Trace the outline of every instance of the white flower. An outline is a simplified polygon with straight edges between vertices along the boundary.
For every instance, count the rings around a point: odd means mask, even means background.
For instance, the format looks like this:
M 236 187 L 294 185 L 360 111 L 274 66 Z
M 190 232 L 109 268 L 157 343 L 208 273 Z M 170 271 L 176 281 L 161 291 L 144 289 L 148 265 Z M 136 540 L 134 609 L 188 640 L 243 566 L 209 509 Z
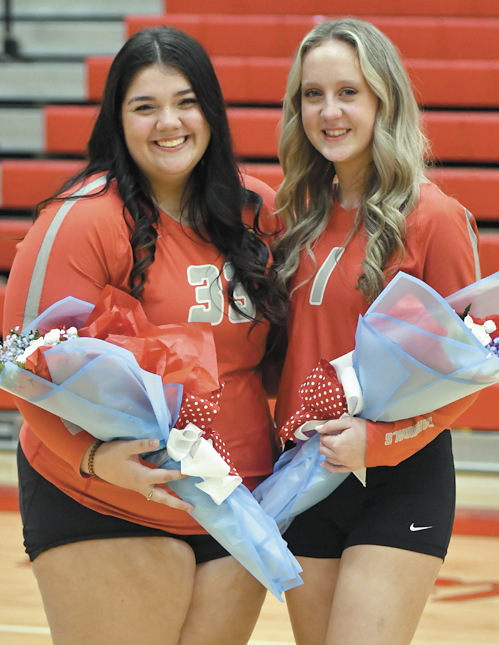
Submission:
M 77 338 L 78 336 L 76 327 L 71 327 L 65 331 L 68 339 L 73 338 Z
M 494 332 L 497 328 L 495 323 L 491 320 L 488 320 L 484 322 L 483 327 L 486 333 L 490 334 Z
M 41 337 L 36 340 L 32 342 L 32 343 L 29 347 L 25 349 L 25 351 L 16 358 L 16 362 L 24 365 L 28 357 L 39 347 L 45 345 L 44 337 Z
M 492 340 L 488 332 L 493 332 L 496 328 L 494 321 L 487 321 L 482 325 L 475 324 L 471 316 L 467 315 L 464 319 L 464 324 L 468 327 L 483 346 L 486 346 L 492 342 Z
M 52 345 L 57 344 L 60 342 L 61 333 L 61 329 L 52 329 L 46 334 L 45 335 L 43 339 L 45 341 L 42 344 Z

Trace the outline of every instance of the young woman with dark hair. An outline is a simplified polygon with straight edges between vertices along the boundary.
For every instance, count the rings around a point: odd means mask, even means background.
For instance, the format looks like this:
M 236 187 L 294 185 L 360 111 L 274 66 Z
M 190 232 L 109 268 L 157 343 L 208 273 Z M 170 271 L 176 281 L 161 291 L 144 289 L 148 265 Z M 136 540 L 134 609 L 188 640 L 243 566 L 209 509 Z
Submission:
M 51 304 L 69 295 L 94 303 L 108 283 L 140 299 L 148 319 L 156 325 L 189 321 L 211 323 L 216 346 L 220 381 L 225 383 L 220 412 L 212 426 L 222 436 L 245 483 L 251 490 L 271 471 L 275 455 L 270 414 L 258 367 L 263 357 L 270 323 L 281 318 L 286 302 L 271 282 L 269 242 L 279 227 L 272 213 L 274 192 L 250 176 L 242 179 L 235 163 L 222 93 L 208 57 L 198 42 L 180 31 L 167 27 L 141 32 L 127 42 L 112 63 L 101 108 L 89 144 L 89 163 L 57 195 L 43 203 L 34 225 L 20 246 L 9 280 L 5 318 L 6 329 L 26 325 Z M 231 645 L 248 642 L 266 592 L 261 585 L 186 513 L 191 506 L 169 492 L 164 484 L 181 477 L 179 472 L 146 467 L 138 456 L 157 447 L 157 441 L 115 441 L 99 445 L 84 430 L 72 435 L 60 419 L 26 402 L 17 401 L 26 422 L 21 432 L 19 454 L 20 491 L 25 543 L 40 589 L 55 644 Z M 90 457 L 96 477 L 88 477 Z

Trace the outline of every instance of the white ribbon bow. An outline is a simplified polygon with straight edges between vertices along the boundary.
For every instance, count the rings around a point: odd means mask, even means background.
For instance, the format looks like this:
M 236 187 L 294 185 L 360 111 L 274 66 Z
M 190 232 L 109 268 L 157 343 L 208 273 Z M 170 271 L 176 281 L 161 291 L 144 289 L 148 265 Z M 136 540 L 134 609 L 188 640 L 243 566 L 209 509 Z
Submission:
M 219 505 L 233 492 L 242 481 L 240 476 L 229 475 L 230 467 L 216 450 L 210 440 L 206 440 L 203 436 L 203 431 L 194 424 L 190 423 L 183 429 L 172 428 L 167 444 L 167 450 L 170 457 L 181 464 L 181 472 L 185 475 L 201 477 L 203 481 L 194 485 L 212 497 L 213 501 Z
M 358 415 L 363 409 L 363 400 L 362 391 L 353 366 L 353 351 L 330 362 L 336 371 L 339 383 L 342 385 L 347 404 L 348 415 L 353 416 Z M 294 434 L 297 439 L 307 440 L 311 438 L 304 433 L 307 431 L 313 430 L 318 426 L 322 425 L 328 421 L 321 420 L 313 420 L 307 422 L 298 428 Z M 366 467 L 352 472 L 365 487 L 366 485 Z

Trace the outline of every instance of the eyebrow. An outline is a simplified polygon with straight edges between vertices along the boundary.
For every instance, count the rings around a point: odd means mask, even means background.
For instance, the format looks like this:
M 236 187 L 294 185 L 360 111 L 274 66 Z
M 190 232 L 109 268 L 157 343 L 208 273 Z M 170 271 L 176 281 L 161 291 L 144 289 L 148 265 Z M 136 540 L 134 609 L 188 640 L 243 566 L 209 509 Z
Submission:
M 340 79 L 337 84 L 344 85 L 354 85 L 359 83 L 361 79 L 346 78 L 348 79 Z M 321 81 L 317 81 L 313 79 L 314 80 L 308 80 L 302 81 L 302 87 L 305 86 L 310 86 L 319 85 Z
M 127 103 L 127 105 L 128 105 L 134 102 L 140 101 L 155 100 L 155 96 L 142 95 L 140 96 L 136 96 L 131 98 Z M 176 96 L 182 96 L 187 94 L 194 93 L 194 90 L 191 88 L 186 88 L 188 89 L 178 91 L 175 95 Z

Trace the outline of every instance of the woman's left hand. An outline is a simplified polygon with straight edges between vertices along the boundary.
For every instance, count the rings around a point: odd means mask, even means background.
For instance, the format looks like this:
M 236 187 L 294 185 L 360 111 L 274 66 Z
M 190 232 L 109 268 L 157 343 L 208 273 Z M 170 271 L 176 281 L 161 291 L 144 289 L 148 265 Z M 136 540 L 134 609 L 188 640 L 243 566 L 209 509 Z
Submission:
M 329 421 L 316 429 L 321 435 L 319 452 L 326 457 L 326 461 L 321 465 L 332 472 L 339 473 L 349 472 L 361 469 L 365 466 L 367 443 L 367 425 L 365 420 L 358 417 L 345 416 L 339 419 Z

